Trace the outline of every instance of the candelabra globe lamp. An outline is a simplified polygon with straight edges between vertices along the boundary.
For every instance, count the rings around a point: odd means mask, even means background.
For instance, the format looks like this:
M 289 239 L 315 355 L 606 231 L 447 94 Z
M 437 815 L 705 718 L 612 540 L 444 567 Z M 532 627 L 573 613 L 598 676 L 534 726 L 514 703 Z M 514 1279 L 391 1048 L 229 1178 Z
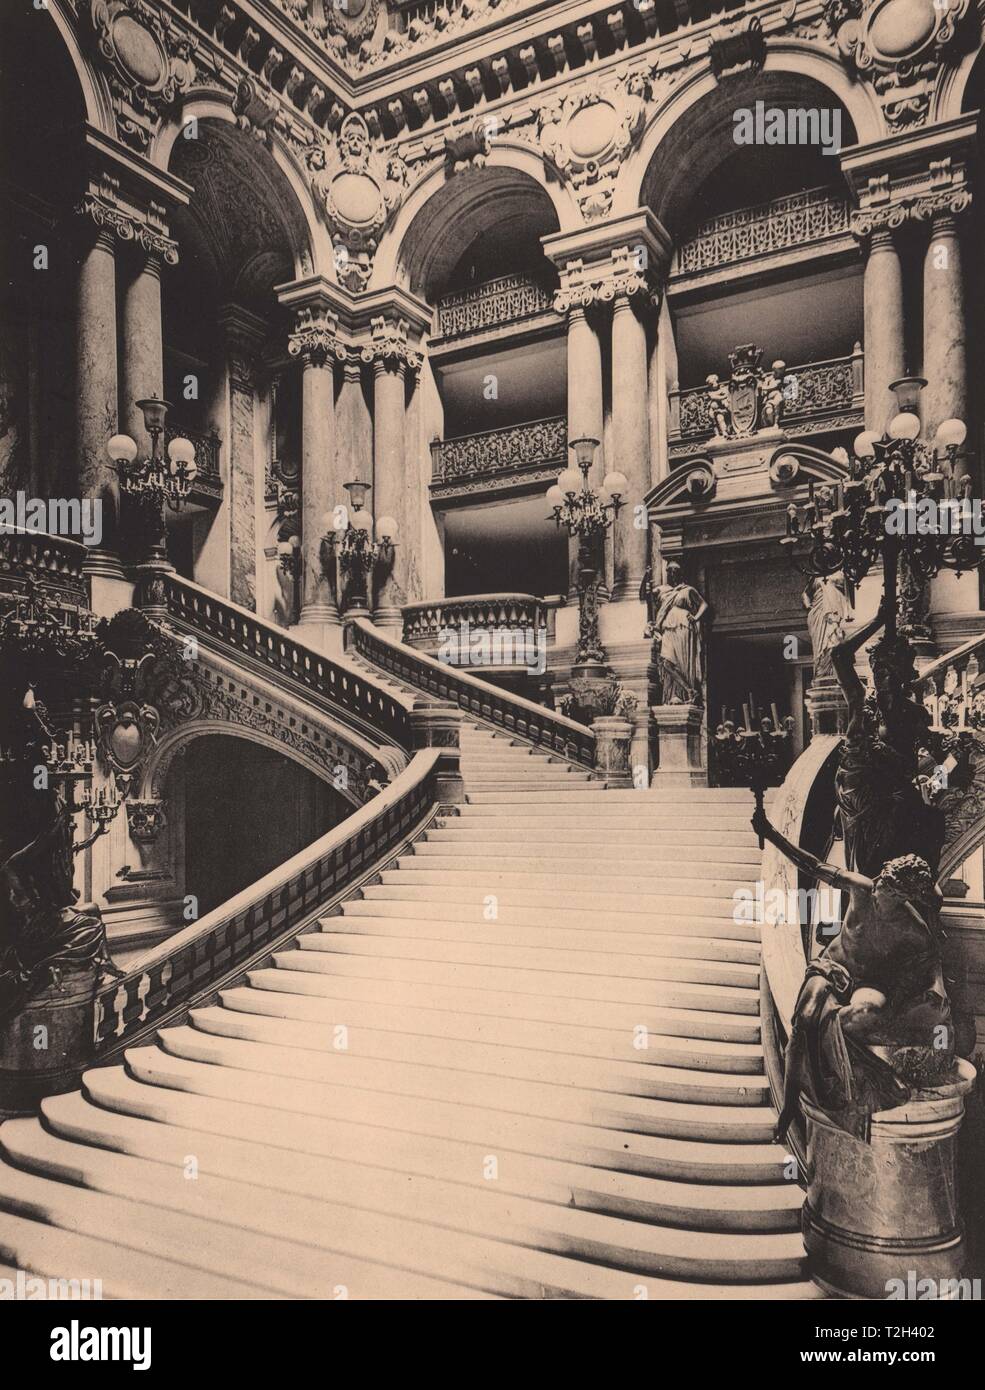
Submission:
M 928 640 L 929 581 L 945 567 L 960 573 L 985 564 L 985 550 L 974 541 L 981 519 L 981 503 L 973 500 L 967 455 L 961 451 L 968 431 L 961 419 L 945 419 L 938 427 L 933 442 L 923 441 L 918 399 L 926 381 L 908 376 L 892 384 L 899 408 L 883 434 L 868 429 L 857 436 L 842 478 L 818 488 L 811 484 L 806 506 L 789 505 L 783 544 L 797 568 L 808 577 L 824 577 L 842 571 L 849 601 L 854 602 L 856 586 L 882 563 L 886 639 Z M 798 462 L 788 446 L 775 457 L 780 466 L 788 453 Z
M 134 504 L 141 541 L 146 547 L 145 557 L 138 567 L 139 583 L 138 602 L 146 611 L 164 611 L 163 575 L 171 570 L 166 545 L 168 510 L 178 512 L 188 500 L 198 471 L 193 443 L 185 437 L 176 437 L 167 444 L 166 457 L 162 445 L 170 404 L 156 395 L 135 402 L 143 414 L 145 428 L 151 440 L 150 455 L 141 459 L 136 441 L 126 434 L 116 434 L 107 442 L 107 452 L 119 475 L 121 493 Z
M 398 534 L 398 525 L 394 517 L 384 516 L 375 521 L 365 504 L 371 485 L 361 480 L 354 480 L 343 484 L 350 497 L 350 506 L 341 505 L 323 517 L 324 534 L 322 545 L 323 565 L 338 563 L 346 582 L 346 612 L 349 617 L 369 616 L 371 578 L 378 567 L 385 569 L 392 565 Z
M 618 472 L 607 473 L 598 491 L 589 484 L 589 475 L 599 440 L 586 436 L 570 440 L 569 447 L 574 453 L 576 466 L 566 468 L 547 492 L 546 499 L 552 510 L 556 526 L 578 540 L 578 573 L 579 631 L 575 665 L 572 674 L 574 678 L 602 677 L 607 669 L 607 655 L 601 641 L 598 620 L 599 589 L 603 557 L 602 541 L 622 505 L 628 486 L 626 477 Z

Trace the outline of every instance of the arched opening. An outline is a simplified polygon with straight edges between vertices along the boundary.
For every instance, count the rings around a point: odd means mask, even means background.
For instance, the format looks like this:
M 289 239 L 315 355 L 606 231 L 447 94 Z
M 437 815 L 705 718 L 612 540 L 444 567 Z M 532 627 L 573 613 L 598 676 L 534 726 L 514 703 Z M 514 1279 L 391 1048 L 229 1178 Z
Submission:
M 509 592 L 551 595 L 566 589 L 566 541 L 557 532 L 541 499 L 552 474 L 565 463 L 566 347 L 563 321 L 551 308 L 559 277 L 542 250 L 542 238 L 559 230 L 558 214 L 545 189 L 530 175 L 513 168 L 489 167 L 450 178 L 416 215 L 400 251 L 411 286 L 435 308 L 436 330 L 431 339 L 428 368 L 434 383 L 432 502 L 443 539 L 445 593 L 449 596 Z
M 183 848 L 185 893 L 196 895 L 200 916 L 220 905 L 304 848 L 350 815 L 353 807 L 334 787 L 295 761 L 268 747 L 233 735 L 202 735 L 190 744 L 184 757 L 171 764 L 163 794 L 167 804 L 184 805 Z M 175 780 L 184 782 L 180 792 Z
M 271 480 L 278 459 L 296 466 L 300 455 L 300 396 L 297 367 L 286 351 L 289 325 L 274 288 L 294 278 L 295 264 L 307 256 L 308 232 L 293 189 L 268 152 L 229 123 L 210 116 L 186 123 L 172 148 L 170 171 L 194 189 L 189 205 L 175 210 L 171 227 L 180 247 L 180 261 L 165 277 L 163 299 L 166 396 L 174 403 L 174 428 L 190 435 L 206 461 L 214 461 L 223 483 L 221 508 L 204 488 L 196 503 L 180 513 L 171 523 L 170 554 L 179 571 L 271 615 L 291 606 L 274 558 L 277 525 Z
M 75 329 L 78 246 L 73 235 L 76 205 L 82 193 L 84 105 L 76 71 L 49 13 L 24 5 L 3 6 L 0 17 L 0 183 L 4 198 L 0 349 L 0 494 L 8 497 L 23 489 L 29 496 L 72 495 L 79 485 L 74 471 Z

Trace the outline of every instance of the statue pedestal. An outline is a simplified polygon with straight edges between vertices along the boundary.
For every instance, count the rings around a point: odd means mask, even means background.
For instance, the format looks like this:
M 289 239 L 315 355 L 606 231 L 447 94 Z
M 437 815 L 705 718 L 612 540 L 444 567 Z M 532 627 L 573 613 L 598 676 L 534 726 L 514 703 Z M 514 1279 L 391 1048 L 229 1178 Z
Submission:
M 836 678 L 832 675 L 816 678 L 809 687 L 807 693 L 807 707 L 810 715 L 812 735 L 834 734 L 843 735 L 846 729 L 848 717 L 848 707 Z
M 596 774 L 600 779 L 604 779 L 609 787 L 629 787 L 633 785 L 633 779 L 630 756 L 634 730 L 634 721 L 615 715 L 595 717 L 591 726 L 596 738 Z
M 658 734 L 658 765 L 654 772 L 651 786 L 707 786 L 707 761 L 703 732 L 704 710 L 702 706 L 692 704 L 652 705 L 651 712 Z
M 22 1011 L 0 1027 L 0 1115 L 35 1114 L 39 1102 L 45 1097 L 74 1089 L 79 1083 L 83 1071 L 93 1063 L 93 1007 L 99 976 L 97 970 L 89 966 L 82 968 L 66 968 L 58 985 L 51 984 L 31 998 Z
M 974 1085 L 975 1069 L 967 1061 L 957 1061 L 958 1077 L 953 1083 L 921 1092 L 907 1104 L 873 1115 L 869 1145 L 838 1128 L 805 1099 L 801 1102 L 807 1123 L 808 1194 L 802 1219 L 810 1276 L 831 1295 L 844 1298 L 884 1300 L 899 1287 L 903 1298 L 917 1298 L 908 1288 L 915 1281 L 932 1280 L 938 1299 L 957 1298 L 960 1291 L 941 1282 L 961 1279 L 964 1240 L 956 1194 L 956 1145 L 965 1107 L 964 1097 Z

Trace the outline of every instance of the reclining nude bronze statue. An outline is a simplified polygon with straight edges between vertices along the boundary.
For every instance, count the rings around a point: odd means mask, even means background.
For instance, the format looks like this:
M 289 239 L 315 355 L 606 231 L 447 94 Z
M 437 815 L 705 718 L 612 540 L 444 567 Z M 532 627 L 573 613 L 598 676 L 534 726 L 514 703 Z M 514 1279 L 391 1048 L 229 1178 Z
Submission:
M 848 904 L 839 933 L 809 965 L 796 1002 L 786 1053 L 784 1096 L 776 1133 L 782 1139 L 796 1115 L 801 1094 L 857 1138 L 868 1139 L 871 1114 L 909 1100 L 912 1091 L 942 1085 L 954 1075 L 954 1059 L 974 1046 L 973 1024 L 953 1014 L 943 975 L 939 918 L 943 897 L 936 880 L 944 837 L 944 815 L 936 803 L 935 783 L 919 771 L 923 757 L 959 776 L 967 754 L 960 740 L 932 731 L 928 713 L 914 695 L 916 677 L 910 644 L 899 634 L 886 635 L 870 652 L 876 697 L 868 697 L 854 667 L 855 652 L 886 622 L 883 608 L 874 620 L 832 649 L 832 663 L 848 705 L 848 721 L 834 784 L 847 869 L 826 863 L 777 832 L 761 809 L 753 815 L 752 830 L 772 843 L 806 876 L 846 893 Z

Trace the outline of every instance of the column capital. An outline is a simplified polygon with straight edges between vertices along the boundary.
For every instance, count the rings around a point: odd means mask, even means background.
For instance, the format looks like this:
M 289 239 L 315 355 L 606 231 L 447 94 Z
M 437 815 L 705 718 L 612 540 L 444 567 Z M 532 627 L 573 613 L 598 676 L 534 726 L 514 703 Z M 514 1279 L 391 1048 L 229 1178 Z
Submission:
M 372 365 L 377 372 L 387 369 L 414 372 L 421 366 L 421 353 L 411 346 L 409 338 L 409 325 L 406 319 L 382 315 L 371 320 L 371 340 L 361 348 L 360 354 L 362 361 Z
M 296 325 L 288 340 L 288 350 L 291 356 L 300 357 L 304 365 L 322 369 L 332 367 L 335 361 L 344 362 L 347 356 L 347 348 L 338 336 L 338 320 L 323 303 L 317 302 L 301 306 L 296 313 Z
M 670 237 L 648 209 L 644 208 L 604 224 L 591 226 L 572 233 L 555 234 L 541 239 L 545 253 L 559 269 L 560 285 L 554 301 L 555 310 L 562 314 L 571 310 L 609 304 L 619 296 L 635 300 L 640 305 L 658 304 L 670 260 L 671 246 Z
M 121 242 L 132 244 L 166 264 L 177 265 L 179 257 L 177 241 L 168 235 L 165 207 L 150 200 L 142 210 L 135 207 L 122 197 L 120 181 L 107 172 L 89 180 L 88 186 L 75 210 L 78 215 L 96 227 L 97 234 L 110 235 Z

